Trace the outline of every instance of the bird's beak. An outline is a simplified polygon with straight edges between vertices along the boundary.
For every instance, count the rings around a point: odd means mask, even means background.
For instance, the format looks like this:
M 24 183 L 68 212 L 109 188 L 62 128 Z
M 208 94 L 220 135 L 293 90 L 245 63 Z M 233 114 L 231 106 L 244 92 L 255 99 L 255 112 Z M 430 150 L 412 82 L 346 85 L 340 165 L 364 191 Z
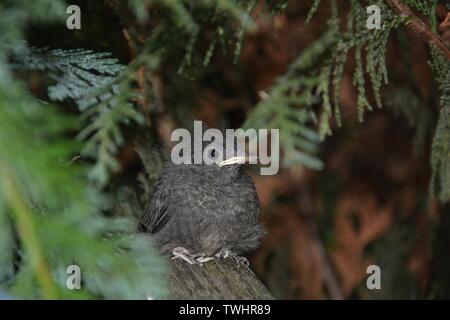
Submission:
M 219 167 L 226 166 L 226 165 L 239 164 L 244 164 L 246 161 L 247 157 L 243 156 L 236 156 L 222 161 L 218 163 Z
M 253 159 L 253 157 L 243 156 L 236 156 L 222 161 L 218 163 L 219 167 L 235 164 L 245 164 L 248 160 Z

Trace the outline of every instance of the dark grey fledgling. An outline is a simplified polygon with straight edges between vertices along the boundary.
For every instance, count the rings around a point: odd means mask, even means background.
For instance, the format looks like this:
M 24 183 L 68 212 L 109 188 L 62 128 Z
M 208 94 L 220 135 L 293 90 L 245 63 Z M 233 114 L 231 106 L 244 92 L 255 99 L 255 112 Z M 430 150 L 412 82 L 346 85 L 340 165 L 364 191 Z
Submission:
M 157 180 L 154 185 L 147 205 L 139 225 L 139 231 L 151 233 L 163 251 L 185 260 L 190 263 L 199 263 L 207 261 L 215 257 L 235 257 L 255 249 L 258 245 L 265 231 L 259 221 L 260 209 L 259 200 L 253 183 L 244 170 L 245 156 L 239 153 L 235 156 L 213 164 L 185 164 L 175 165 L 170 160 L 165 163 Z M 208 148 L 208 154 L 213 159 L 221 146 L 217 146 L 217 150 L 213 148 Z

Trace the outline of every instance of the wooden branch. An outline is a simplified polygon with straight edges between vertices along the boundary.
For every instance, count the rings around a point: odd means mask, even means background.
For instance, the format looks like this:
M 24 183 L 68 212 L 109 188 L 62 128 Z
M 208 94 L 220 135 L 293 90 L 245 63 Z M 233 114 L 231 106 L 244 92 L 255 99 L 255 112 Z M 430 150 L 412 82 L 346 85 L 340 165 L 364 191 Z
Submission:
M 238 267 L 236 262 L 232 259 L 216 259 L 211 261 L 204 263 L 203 267 L 192 265 L 180 260 L 172 260 L 170 265 L 171 269 L 168 279 L 168 284 L 170 292 L 170 299 L 223 299 L 227 300 L 242 299 L 259 299 L 266 300 L 274 298 L 267 289 L 247 266 L 241 265 Z
M 442 40 L 439 35 L 432 31 L 430 27 L 418 17 L 414 14 L 410 8 L 404 4 L 403 4 L 401 0 L 386 0 L 392 10 L 403 17 L 409 17 L 410 21 L 407 23 L 407 27 L 415 33 L 430 45 L 435 47 L 438 49 L 450 60 L 450 51 L 447 47 Z

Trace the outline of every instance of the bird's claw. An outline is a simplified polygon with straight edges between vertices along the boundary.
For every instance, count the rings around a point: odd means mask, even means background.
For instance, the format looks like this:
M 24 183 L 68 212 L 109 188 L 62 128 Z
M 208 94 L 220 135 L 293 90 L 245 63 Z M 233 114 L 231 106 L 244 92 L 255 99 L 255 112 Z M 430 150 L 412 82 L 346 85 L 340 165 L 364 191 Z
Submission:
M 244 265 L 247 267 L 249 266 L 249 262 L 247 258 L 239 255 L 229 250 L 222 250 L 215 254 L 215 256 L 218 258 L 233 258 L 236 263 L 238 268 L 242 265 Z
M 222 250 L 218 252 L 215 255 L 215 257 L 220 258 L 227 258 L 232 255 L 235 255 L 229 250 Z
M 173 260 L 177 259 L 181 259 L 190 264 L 196 264 L 196 262 L 193 256 L 192 255 L 186 248 L 182 247 L 177 247 L 172 250 L 172 255 L 174 255 L 170 258 Z
M 203 263 L 210 261 L 214 259 L 214 257 L 202 256 L 200 256 L 196 258 L 196 262 L 197 261 L 202 264 Z
M 236 255 L 236 256 L 233 257 L 237 264 L 238 268 L 242 265 L 246 265 L 244 266 L 249 267 L 249 260 L 245 257 Z
M 170 258 L 173 260 L 177 259 L 181 259 L 190 264 L 195 265 L 203 266 L 203 263 L 207 262 L 214 259 L 213 257 L 208 257 L 204 255 L 201 254 L 197 255 L 190 253 L 189 250 L 183 247 L 177 247 L 173 249 L 172 254 L 173 256 Z
M 227 258 L 231 258 L 236 262 L 238 269 L 242 265 L 249 266 L 249 262 L 247 258 L 239 255 L 229 250 L 222 250 L 216 253 L 215 257 L 207 256 L 203 254 L 193 254 L 187 249 L 183 247 L 177 247 L 173 249 L 171 260 L 179 259 L 183 260 L 188 263 L 192 265 L 196 265 L 203 266 L 203 263 L 210 261 L 216 258 L 223 259 Z

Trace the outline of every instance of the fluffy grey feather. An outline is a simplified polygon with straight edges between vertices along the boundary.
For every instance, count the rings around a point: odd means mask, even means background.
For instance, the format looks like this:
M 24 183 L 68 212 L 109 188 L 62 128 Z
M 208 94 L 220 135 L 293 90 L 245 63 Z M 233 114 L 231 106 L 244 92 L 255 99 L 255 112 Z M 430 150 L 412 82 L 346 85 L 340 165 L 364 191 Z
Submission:
M 150 232 L 154 237 L 164 252 L 170 252 L 177 247 L 184 247 L 194 254 L 212 256 L 222 251 L 230 251 L 237 255 L 256 249 L 265 231 L 259 221 L 260 205 L 254 185 L 250 178 L 245 172 L 242 164 L 234 164 L 221 167 L 216 164 L 207 164 L 175 165 L 171 161 L 167 161 L 154 185 L 147 205 L 140 221 L 139 230 L 143 232 Z

